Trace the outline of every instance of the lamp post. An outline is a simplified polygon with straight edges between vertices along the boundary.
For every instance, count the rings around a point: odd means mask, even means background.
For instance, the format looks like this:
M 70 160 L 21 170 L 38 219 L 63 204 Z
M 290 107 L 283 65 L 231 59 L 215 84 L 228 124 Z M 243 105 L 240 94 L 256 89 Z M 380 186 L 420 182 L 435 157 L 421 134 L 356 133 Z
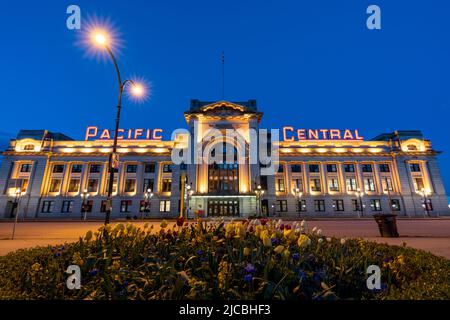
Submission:
M 81 194 L 82 202 L 82 209 L 81 211 L 83 215 L 82 216 L 83 220 L 86 220 L 87 211 L 87 203 L 86 201 L 89 196 L 88 190 L 86 189 L 85 188 Z
M 257 185 L 255 192 L 256 196 L 256 209 L 258 216 L 261 216 L 261 199 L 264 193 L 264 189 L 263 191 L 261 185 Z
M 149 212 L 150 212 L 150 205 L 151 199 L 153 196 L 154 195 L 151 189 L 149 187 L 144 194 L 144 207 L 141 213 L 141 217 L 142 221 L 144 217 L 144 213 Z
M 109 38 L 106 33 L 96 31 L 90 37 L 93 42 L 96 46 L 106 50 L 114 65 L 116 72 L 118 84 L 118 100 L 116 112 L 115 127 L 112 151 L 109 156 L 108 166 L 109 172 L 109 181 L 108 186 L 106 208 L 105 225 L 109 223 L 112 210 L 112 198 L 114 178 L 115 169 L 118 169 L 119 161 L 117 151 L 118 134 L 123 92 L 127 85 L 131 85 L 131 94 L 137 97 L 142 97 L 146 93 L 143 86 L 129 79 L 122 81 L 121 74 L 115 56 L 108 43 Z
M 297 200 L 297 208 L 299 217 L 300 217 L 302 210 L 301 198 L 303 194 L 298 187 L 293 190 L 296 198 Z
M 193 194 L 194 194 L 194 190 L 192 190 L 192 188 L 191 184 L 187 184 L 186 187 L 186 204 L 185 211 L 186 219 L 190 218 L 189 217 L 190 200 Z
M 424 212 L 426 212 L 426 216 L 429 217 L 430 217 L 429 210 L 428 201 L 427 197 L 428 193 L 426 189 L 424 188 L 422 188 L 420 192 L 419 190 L 419 195 L 420 193 L 423 199 L 423 203 L 422 205 L 424 208 Z
M 363 217 L 364 213 L 364 209 L 362 201 L 362 196 L 363 198 L 364 192 L 359 188 L 357 188 L 357 191 L 355 193 L 358 198 L 359 202 L 359 208 L 358 212 L 360 212 L 360 217 Z
M 16 227 L 17 221 L 18 223 L 19 211 L 20 199 L 25 193 L 26 192 L 22 192 L 20 188 L 17 188 L 14 192 L 14 206 L 16 209 L 16 211 L 15 218 L 13 226 L 12 237 L 11 239 L 14 240 Z

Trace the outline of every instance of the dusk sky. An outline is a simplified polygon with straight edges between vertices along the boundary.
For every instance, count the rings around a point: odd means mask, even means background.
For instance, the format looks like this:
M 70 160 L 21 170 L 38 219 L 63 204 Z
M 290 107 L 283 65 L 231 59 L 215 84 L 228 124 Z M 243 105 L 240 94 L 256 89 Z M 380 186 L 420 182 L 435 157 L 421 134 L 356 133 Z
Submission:
M 0 137 L 2 147 L 22 129 L 44 129 L 64 133 L 76 139 L 83 139 L 87 125 L 112 128 L 114 123 L 117 87 L 113 65 L 107 60 L 102 61 L 85 55 L 85 49 L 76 44 L 80 32 L 66 28 L 66 8 L 74 3 L 81 8 L 81 29 L 87 24 L 89 15 L 110 20 L 124 42 L 118 59 L 124 78 L 131 75 L 142 76 L 152 84 L 151 97 L 146 103 L 138 104 L 124 99 L 121 128 L 163 128 L 167 140 L 173 128 L 186 127 L 183 112 L 189 108 L 189 99 L 221 100 L 221 52 L 225 51 L 225 100 L 234 101 L 257 100 L 259 109 L 264 112 L 262 127 L 279 128 L 288 125 L 298 128 L 356 128 L 367 140 L 381 133 L 397 130 L 421 130 L 436 150 L 443 151 L 439 161 L 448 194 L 450 190 L 450 89 L 450 50 L 449 1 L 373 1 L 299 0 L 187 1 L 180 0 L 160 1 L 51 1 L 9 1 L 1 5 L 0 16 L 2 47 L 0 53 L 2 106 Z M 371 3 L 381 7 L 382 30 L 368 30 L 366 26 L 366 9 Z

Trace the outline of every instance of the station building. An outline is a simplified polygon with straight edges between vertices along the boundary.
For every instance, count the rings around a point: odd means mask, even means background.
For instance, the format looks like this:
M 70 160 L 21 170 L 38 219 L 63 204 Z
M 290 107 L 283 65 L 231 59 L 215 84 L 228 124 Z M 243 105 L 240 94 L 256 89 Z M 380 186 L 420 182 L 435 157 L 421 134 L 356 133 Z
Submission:
M 399 131 L 381 134 L 371 139 L 364 139 L 357 130 L 323 129 L 300 129 L 288 126 L 281 127 L 277 140 L 268 132 L 267 149 L 278 151 L 273 174 L 261 174 L 268 165 L 251 159 L 250 150 L 259 138 L 250 133 L 258 130 L 263 113 L 259 111 L 255 100 L 240 102 L 205 102 L 192 99 L 190 107 L 184 114 L 188 126 L 184 133 L 163 141 L 161 129 L 120 129 L 117 152 L 119 156 L 113 184 L 112 218 L 141 217 L 167 218 L 179 216 L 181 211 L 192 217 L 197 210 L 202 210 L 207 217 L 245 217 L 254 216 L 305 217 L 349 217 L 368 216 L 378 213 L 395 213 L 399 216 L 421 217 L 450 215 L 447 197 L 438 167 L 437 157 L 440 152 L 433 149 L 430 141 L 423 137 L 421 131 Z M 21 130 L 4 152 L 0 172 L 0 218 L 13 218 L 17 212 L 24 219 L 47 218 L 79 219 L 84 213 L 88 218 L 103 218 L 105 214 L 109 174 L 109 156 L 112 150 L 114 132 L 88 126 L 85 140 L 77 141 L 63 134 L 44 130 Z M 211 156 L 218 147 L 231 151 L 233 158 L 225 158 L 221 161 L 200 161 L 199 157 Z M 221 132 L 235 130 L 237 138 L 214 139 L 212 132 Z M 191 161 L 174 163 L 173 153 L 175 149 L 189 156 Z

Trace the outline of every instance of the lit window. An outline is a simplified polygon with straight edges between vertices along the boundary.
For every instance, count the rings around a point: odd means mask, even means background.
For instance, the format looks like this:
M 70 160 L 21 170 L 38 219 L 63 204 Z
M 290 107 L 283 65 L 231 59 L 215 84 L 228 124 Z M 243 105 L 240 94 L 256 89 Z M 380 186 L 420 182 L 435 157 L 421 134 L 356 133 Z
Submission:
M 160 212 L 170 212 L 170 200 L 161 200 L 160 203 Z

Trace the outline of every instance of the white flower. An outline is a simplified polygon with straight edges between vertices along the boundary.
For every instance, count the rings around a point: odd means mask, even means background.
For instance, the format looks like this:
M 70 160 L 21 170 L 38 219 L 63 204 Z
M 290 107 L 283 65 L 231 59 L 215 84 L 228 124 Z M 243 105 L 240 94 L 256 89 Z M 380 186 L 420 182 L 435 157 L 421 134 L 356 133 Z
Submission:
M 347 241 L 343 238 L 342 237 L 340 241 L 341 245 L 345 244 L 345 241 Z
M 306 221 L 304 220 L 302 220 L 300 226 L 303 227 L 306 225 Z
M 322 244 L 323 242 L 323 238 L 319 238 L 318 241 L 319 244 Z
M 318 229 L 316 234 L 319 236 L 322 234 L 322 229 Z
M 326 238 L 327 242 L 331 242 L 333 240 L 329 237 Z
M 315 233 L 317 229 L 317 227 L 315 227 L 312 229 L 312 233 Z

